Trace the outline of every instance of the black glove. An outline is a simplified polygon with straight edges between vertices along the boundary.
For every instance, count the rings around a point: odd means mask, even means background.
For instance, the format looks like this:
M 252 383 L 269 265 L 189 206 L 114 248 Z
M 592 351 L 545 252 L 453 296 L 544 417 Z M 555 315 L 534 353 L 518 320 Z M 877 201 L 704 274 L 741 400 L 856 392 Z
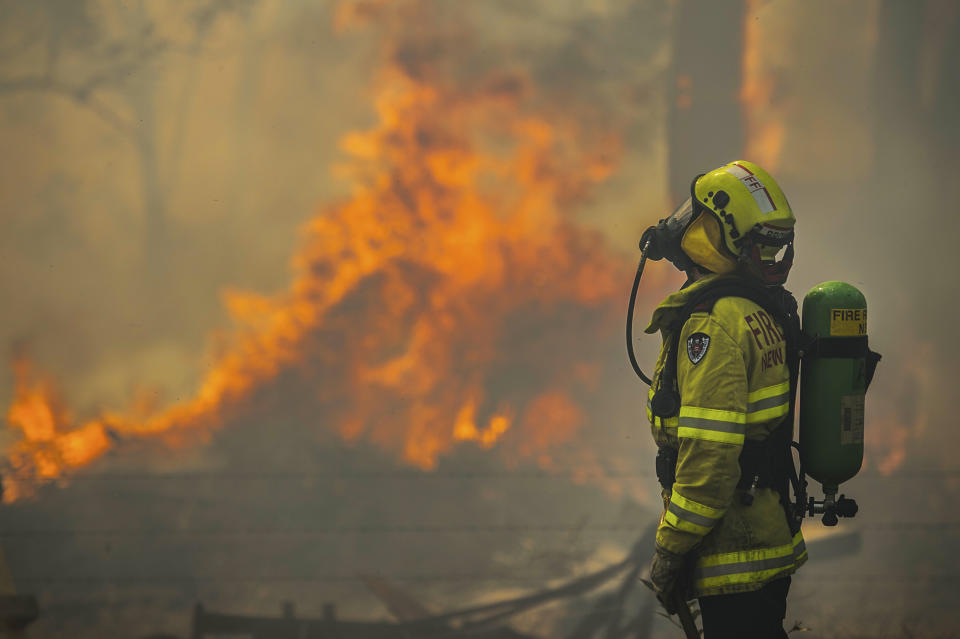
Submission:
M 684 579 L 686 562 L 684 556 L 667 550 L 657 545 L 656 552 L 651 564 L 650 573 L 650 580 L 655 589 L 658 600 L 662 603 L 668 614 L 676 614 L 680 605 L 686 602 Z

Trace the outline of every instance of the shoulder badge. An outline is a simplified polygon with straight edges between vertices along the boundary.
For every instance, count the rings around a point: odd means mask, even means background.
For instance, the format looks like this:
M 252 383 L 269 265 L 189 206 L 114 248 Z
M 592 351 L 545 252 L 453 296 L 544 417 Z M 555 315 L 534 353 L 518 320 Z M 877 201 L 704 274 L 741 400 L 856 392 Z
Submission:
M 710 337 L 703 333 L 699 332 L 693 334 L 688 337 L 686 345 L 688 357 L 693 364 L 697 364 L 702 360 L 706 353 L 710 342 Z

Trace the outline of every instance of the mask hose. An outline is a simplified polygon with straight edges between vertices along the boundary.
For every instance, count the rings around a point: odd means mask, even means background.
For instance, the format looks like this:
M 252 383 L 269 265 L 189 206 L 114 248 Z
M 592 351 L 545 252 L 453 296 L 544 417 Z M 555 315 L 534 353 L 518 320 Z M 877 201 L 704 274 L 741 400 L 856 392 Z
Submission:
M 648 385 L 651 385 L 651 379 L 643 373 L 637 361 L 633 345 L 633 332 L 634 310 L 639 286 L 647 257 L 648 250 L 651 244 L 653 228 L 643 234 L 640 241 L 641 255 L 631 293 L 627 312 L 626 333 L 627 350 L 630 362 L 634 371 L 641 380 Z

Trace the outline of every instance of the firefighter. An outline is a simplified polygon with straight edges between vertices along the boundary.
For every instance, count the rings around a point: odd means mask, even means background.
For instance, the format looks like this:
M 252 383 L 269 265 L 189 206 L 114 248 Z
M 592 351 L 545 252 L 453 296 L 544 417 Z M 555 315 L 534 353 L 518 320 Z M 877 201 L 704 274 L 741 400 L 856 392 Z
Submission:
M 663 488 L 664 509 L 658 528 L 650 578 L 660 599 L 671 613 L 698 597 L 705 638 L 787 637 L 783 628 L 790 577 L 807 558 L 798 518 L 791 516 L 785 471 L 792 434 L 795 381 L 789 317 L 795 317 L 796 308 L 785 309 L 783 286 L 792 262 L 795 217 L 779 186 L 765 170 L 747 161 L 734 161 L 693 180 L 690 199 L 656 229 L 651 258 L 667 258 L 688 275 L 687 283 L 657 306 L 646 333 L 661 332 L 662 344 L 648 397 L 647 414 L 658 450 L 657 473 Z

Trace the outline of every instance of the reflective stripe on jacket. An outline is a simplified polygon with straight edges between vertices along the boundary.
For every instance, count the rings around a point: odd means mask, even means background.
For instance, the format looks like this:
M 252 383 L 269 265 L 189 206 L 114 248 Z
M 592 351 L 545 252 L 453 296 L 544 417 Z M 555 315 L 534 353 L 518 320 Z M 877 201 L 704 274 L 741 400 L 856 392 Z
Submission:
M 650 402 L 666 360 L 667 350 L 673 343 L 670 326 L 691 294 L 718 276 L 708 276 L 673 294 L 656 308 L 647 333 L 662 332 L 663 344 L 655 369 L 646 410 L 656 444 L 678 449 L 676 480 L 671 493 L 664 492 L 664 510 L 657 533 L 657 544 L 677 554 L 697 553 L 692 595 L 700 596 L 756 590 L 771 580 L 792 574 L 808 558 L 801 533 L 792 536 L 776 490 L 759 487 L 751 506 L 742 505 L 736 487 L 740 477 L 739 455 L 745 440 L 765 440 L 789 412 L 790 389 L 783 331 L 766 312 L 751 300 L 731 296 L 718 300 L 710 311 L 694 312 L 683 326 L 679 340 L 677 378 L 682 403 L 677 417 L 663 419 L 652 417 Z

